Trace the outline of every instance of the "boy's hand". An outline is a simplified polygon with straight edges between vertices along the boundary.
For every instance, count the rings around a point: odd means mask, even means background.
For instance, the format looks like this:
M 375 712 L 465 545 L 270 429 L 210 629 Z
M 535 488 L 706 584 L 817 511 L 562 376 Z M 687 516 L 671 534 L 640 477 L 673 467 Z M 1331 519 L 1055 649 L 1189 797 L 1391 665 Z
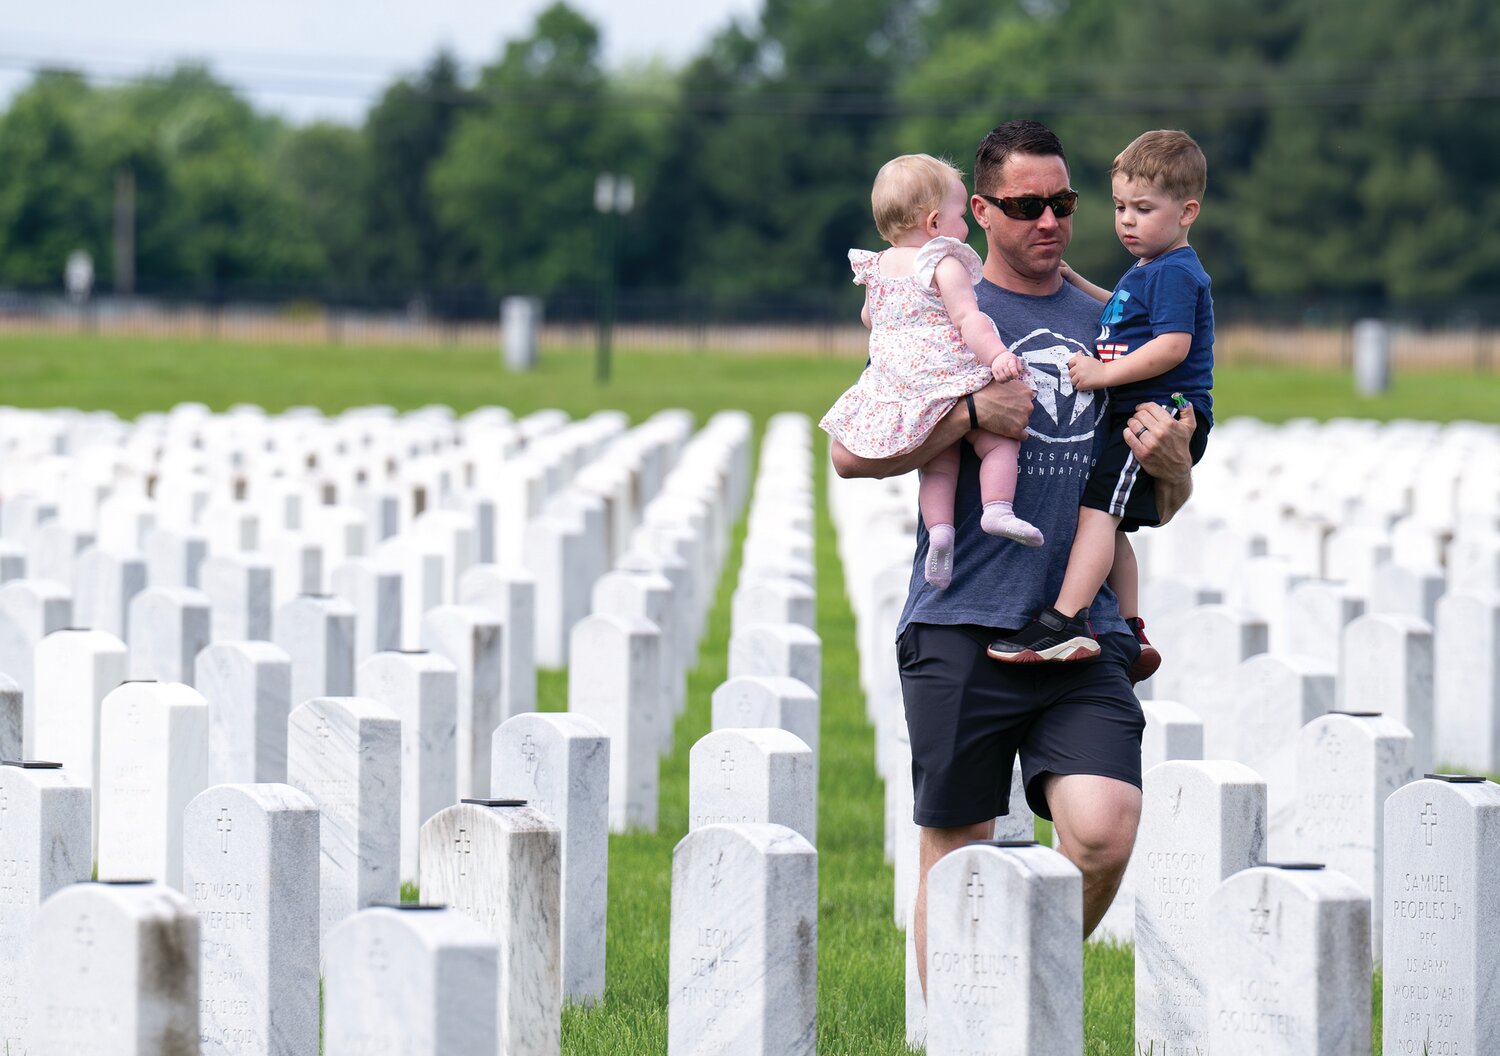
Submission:
M 1021 372 L 1021 363 L 1018 357 L 1013 353 L 1005 352 L 995 358 L 992 362 L 992 374 L 997 381 L 1009 381 L 1019 379 Z
M 1064 259 L 1060 264 L 1060 274 L 1064 281 L 1069 284 L 1075 284 L 1075 273 Z
M 1074 389 L 1078 391 L 1091 391 L 1107 387 L 1103 362 L 1082 353 L 1077 353 L 1070 358 L 1067 364 L 1068 373 Z

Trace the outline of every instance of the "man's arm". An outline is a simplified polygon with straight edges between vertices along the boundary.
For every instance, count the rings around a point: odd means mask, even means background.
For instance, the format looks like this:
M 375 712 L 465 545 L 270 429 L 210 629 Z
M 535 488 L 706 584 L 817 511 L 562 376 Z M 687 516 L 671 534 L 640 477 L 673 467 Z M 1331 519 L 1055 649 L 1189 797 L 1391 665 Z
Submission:
M 851 453 L 836 440 L 831 441 L 831 454 L 835 471 L 844 478 L 863 477 L 882 478 L 906 473 L 925 464 L 935 455 L 962 439 L 971 429 L 966 402 L 960 399 L 953 409 L 939 421 L 921 445 L 906 454 L 883 459 L 864 458 Z M 973 395 L 980 429 L 1019 440 L 1025 439 L 1032 406 L 1032 390 L 1021 381 L 993 382 Z
M 1125 441 L 1141 466 L 1154 478 L 1158 510 L 1163 524 L 1167 523 L 1186 502 L 1192 493 L 1192 460 L 1188 444 L 1196 430 L 1196 415 L 1191 403 L 1184 407 L 1175 420 L 1168 409 L 1156 403 L 1145 403 L 1138 406 L 1135 413 L 1128 421 L 1124 436 Z

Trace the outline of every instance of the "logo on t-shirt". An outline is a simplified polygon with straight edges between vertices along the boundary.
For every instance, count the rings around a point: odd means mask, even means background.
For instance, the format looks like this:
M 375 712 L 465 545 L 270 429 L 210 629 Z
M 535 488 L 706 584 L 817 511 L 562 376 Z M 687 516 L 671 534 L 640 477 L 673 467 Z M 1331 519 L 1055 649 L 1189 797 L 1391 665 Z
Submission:
M 1095 393 L 1075 391 L 1066 368 L 1067 361 L 1075 354 L 1090 355 L 1088 347 L 1045 327 L 1028 334 L 1012 344 L 1011 349 L 1025 361 L 1036 389 L 1034 408 L 1029 425 L 1031 436 L 1046 443 L 1072 443 L 1091 440 L 1102 403 L 1095 400 Z

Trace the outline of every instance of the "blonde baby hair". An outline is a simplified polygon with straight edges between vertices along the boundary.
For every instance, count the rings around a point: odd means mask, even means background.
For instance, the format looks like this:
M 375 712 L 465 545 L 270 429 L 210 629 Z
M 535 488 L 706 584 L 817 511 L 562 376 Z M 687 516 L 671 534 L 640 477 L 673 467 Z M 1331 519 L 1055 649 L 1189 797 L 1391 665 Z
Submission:
M 941 208 L 949 188 L 949 180 L 956 175 L 962 181 L 963 173 L 947 161 L 923 153 L 898 156 L 883 165 L 876 176 L 871 195 L 873 217 L 881 237 L 892 244 L 905 233 L 922 225 L 930 212 Z

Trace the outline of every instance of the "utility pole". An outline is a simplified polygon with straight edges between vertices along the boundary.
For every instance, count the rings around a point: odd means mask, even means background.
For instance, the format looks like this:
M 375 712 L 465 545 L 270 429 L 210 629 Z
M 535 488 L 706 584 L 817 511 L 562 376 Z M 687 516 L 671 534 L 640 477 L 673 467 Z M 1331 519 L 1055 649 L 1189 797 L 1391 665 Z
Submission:
M 602 172 L 596 179 L 595 194 L 595 207 L 601 218 L 600 231 L 601 298 L 598 326 L 598 345 L 596 363 L 596 379 L 599 384 L 606 384 L 610 377 L 610 357 L 615 308 L 615 296 L 618 277 L 618 249 L 621 218 L 634 210 L 634 186 L 631 176 Z
M 123 167 L 115 171 L 114 185 L 113 264 L 114 290 L 117 295 L 128 296 L 134 292 L 135 276 L 135 206 L 136 182 L 132 168 Z

